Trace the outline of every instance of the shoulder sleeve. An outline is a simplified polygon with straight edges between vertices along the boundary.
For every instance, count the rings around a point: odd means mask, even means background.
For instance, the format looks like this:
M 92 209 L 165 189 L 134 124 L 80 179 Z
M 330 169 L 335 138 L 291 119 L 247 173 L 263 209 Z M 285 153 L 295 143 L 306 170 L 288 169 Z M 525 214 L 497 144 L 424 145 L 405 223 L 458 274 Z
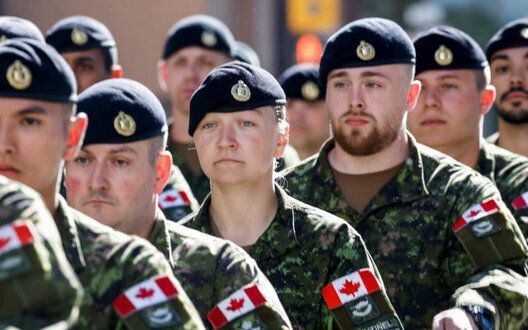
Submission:
M 170 178 L 162 193 L 159 194 L 158 199 L 158 205 L 168 220 L 177 221 L 190 214 L 198 210 L 199 204 L 191 190 L 191 189 L 180 170 L 176 165 L 173 165 Z

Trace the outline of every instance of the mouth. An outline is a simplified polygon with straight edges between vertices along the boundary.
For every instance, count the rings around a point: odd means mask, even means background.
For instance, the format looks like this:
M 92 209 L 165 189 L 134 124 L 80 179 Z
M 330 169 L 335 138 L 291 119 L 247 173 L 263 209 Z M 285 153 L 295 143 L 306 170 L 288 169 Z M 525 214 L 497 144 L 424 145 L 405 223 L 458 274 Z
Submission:
M 419 123 L 423 126 L 430 127 L 442 125 L 446 124 L 446 121 L 438 118 L 430 118 L 422 121 Z
M 225 164 L 241 164 L 242 162 L 238 160 L 230 158 L 223 158 L 214 162 L 214 165 Z
M 515 90 L 511 91 L 508 91 L 507 93 L 502 96 L 501 100 L 512 101 L 518 101 L 528 99 L 528 92 L 523 90 Z
M 91 199 L 84 204 L 87 205 L 113 205 L 113 203 L 107 200 L 101 199 Z
M 20 170 L 10 165 L 2 164 L 0 164 L 0 175 L 6 176 L 7 177 L 14 176 L 20 173 Z
M 344 121 L 346 124 L 354 127 L 358 127 L 363 126 L 369 123 L 369 120 L 364 117 L 356 116 L 348 116 L 350 117 L 346 117 Z

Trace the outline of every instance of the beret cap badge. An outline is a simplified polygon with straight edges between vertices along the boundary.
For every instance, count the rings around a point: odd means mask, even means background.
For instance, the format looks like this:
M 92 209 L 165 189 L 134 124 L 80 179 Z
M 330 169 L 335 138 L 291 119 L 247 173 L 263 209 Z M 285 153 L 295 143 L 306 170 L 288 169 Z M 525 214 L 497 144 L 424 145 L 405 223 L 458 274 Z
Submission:
M 120 135 L 128 137 L 134 134 L 136 130 L 136 124 L 134 120 L 131 116 L 127 114 L 122 111 L 120 111 L 114 120 L 114 127 L 115 129 Z
M 453 59 L 453 55 L 450 49 L 446 47 L 442 44 L 436 51 L 434 55 L 435 60 L 438 64 L 442 66 L 446 66 L 452 63 Z
M 526 27 L 521 30 L 521 35 L 524 39 L 528 39 L 528 27 Z
M 359 59 L 366 61 L 372 60 L 375 56 L 375 51 L 374 47 L 370 44 L 362 40 L 356 49 L 356 53 Z
M 308 81 L 303 84 L 301 88 L 301 93 L 303 97 L 307 100 L 312 101 L 318 98 L 320 93 L 320 89 L 319 88 L 314 82 L 310 81 Z
M 0 43 L 4 42 L 8 40 L 8 37 L 4 35 L 1 35 L 0 38 Z
M 32 77 L 31 70 L 23 64 L 19 60 L 15 60 L 15 62 L 9 66 L 6 75 L 7 80 L 10 86 L 18 90 L 23 90 L 27 88 L 31 85 Z
M 88 35 L 83 31 L 77 28 L 73 28 L 71 34 L 71 39 L 73 43 L 80 46 L 85 44 L 88 40 Z
M 217 40 L 216 36 L 212 33 L 208 31 L 204 31 L 201 35 L 201 39 L 202 44 L 208 47 L 213 47 L 217 44 Z
M 251 93 L 249 87 L 241 80 L 240 80 L 235 84 L 233 85 L 231 89 L 231 93 L 234 99 L 240 102 L 245 102 L 249 100 L 251 96 Z

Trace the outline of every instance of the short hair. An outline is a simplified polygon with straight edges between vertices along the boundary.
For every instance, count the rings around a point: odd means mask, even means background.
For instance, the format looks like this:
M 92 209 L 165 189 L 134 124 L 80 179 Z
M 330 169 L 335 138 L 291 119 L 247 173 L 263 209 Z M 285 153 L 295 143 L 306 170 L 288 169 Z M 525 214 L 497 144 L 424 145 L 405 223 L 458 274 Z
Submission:
M 274 109 L 278 125 L 280 135 L 281 134 L 285 134 L 286 130 L 287 125 L 288 127 L 287 116 L 286 105 L 278 105 L 274 107 Z
M 158 156 L 165 150 L 167 146 L 168 137 L 168 133 L 167 131 L 163 134 L 150 139 L 148 149 L 148 158 L 149 164 L 153 167 L 155 167 L 157 159 Z

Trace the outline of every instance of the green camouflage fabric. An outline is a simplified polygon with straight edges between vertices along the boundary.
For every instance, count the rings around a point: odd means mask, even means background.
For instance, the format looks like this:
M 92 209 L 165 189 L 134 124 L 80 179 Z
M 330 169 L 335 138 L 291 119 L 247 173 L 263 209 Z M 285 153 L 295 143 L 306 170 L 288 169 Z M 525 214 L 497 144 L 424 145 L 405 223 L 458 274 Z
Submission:
M 476 273 L 486 274 L 500 263 L 525 274 L 528 249 L 523 236 L 514 218 L 503 202 L 497 189 L 490 180 L 447 156 L 420 144 L 409 134 L 409 156 L 399 173 L 387 183 L 360 214 L 347 205 L 335 181 L 328 159 L 328 153 L 336 146 L 333 139 L 325 143 L 320 153 L 307 159 L 297 166 L 283 173 L 288 190 L 294 197 L 345 219 L 361 234 L 383 277 L 389 296 L 403 322 L 405 327 L 412 329 L 430 328 L 433 316 L 439 312 L 451 307 L 450 298 L 456 289 L 470 282 L 470 277 Z M 508 293 L 491 295 L 489 291 L 497 290 L 497 285 L 489 284 L 478 289 L 479 295 L 493 301 L 502 320 L 522 316 L 507 308 L 509 298 Z M 462 216 L 475 218 L 480 214 L 475 206 L 485 201 L 493 203 L 500 209 L 487 216 L 483 211 L 479 220 L 468 220 L 465 226 Z
M 21 184 L 0 176 L 0 291 L 2 295 L 0 302 L 0 328 L 40 329 L 46 327 L 57 329 L 67 329 L 76 322 L 79 314 L 79 308 L 82 296 L 82 289 L 80 283 L 68 262 L 62 248 L 60 237 L 52 217 L 37 193 Z
M 528 158 L 515 154 L 497 146 L 483 141 L 476 170 L 480 173 L 493 181 L 501 194 L 504 201 L 508 206 L 517 220 L 520 227 L 525 237 L 528 237 Z M 523 194 L 524 194 L 526 201 L 524 204 Z
M 59 201 L 57 223 L 66 255 L 80 280 L 84 290 L 84 297 L 81 305 L 78 328 L 83 329 L 146 329 L 162 327 L 164 329 L 204 329 L 200 316 L 173 275 L 170 266 L 161 253 L 144 240 L 135 236 L 128 236 L 103 225 L 68 206 L 62 196 Z M 153 296 L 153 304 L 147 308 L 140 308 L 121 318 L 112 306 L 122 294 L 134 289 L 132 293 L 137 301 L 147 302 Z M 147 285 L 145 281 L 161 277 L 168 278 L 176 286 L 177 296 L 167 299 L 156 301 L 157 289 Z
M 486 140 L 489 143 L 495 145 L 497 145 L 499 137 L 499 133 L 497 132 L 487 137 Z
M 236 291 L 251 284 L 257 284 L 266 299 L 266 304 L 234 320 L 231 325 L 235 322 L 244 323 L 250 328 L 257 327 L 260 322 L 268 329 L 291 329 L 290 322 L 280 302 L 274 289 L 252 258 L 234 243 L 208 235 L 167 220 L 158 210 L 153 230 L 148 240 L 163 253 L 173 268 L 174 273 L 189 296 L 202 317 L 204 324 L 209 324 L 207 314 L 220 302 Z
M 167 218 L 173 221 L 177 221 L 197 210 L 199 206 L 198 202 L 194 196 L 185 178 L 177 166 L 173 165 L 170 177 L 168 182 L 164 188 L 163 192 L 159 194 L 158 203 L 159 207 Z
M 375 265 L 359 234 L 344 221 L 328 213 L 300 202 L 287 195 L 282 188 L 276 186 L 279 205 L 276 215 L 270 226 L 250 249 L 249 254 L 254 259 L 276 289 L 280 299 L 290 318 L 294 329 L 317 329 L 338 328 L 332 322 L 332 314 L 343 329 L 384 328 L 379 324 L 388 324 L 392 330 L 400 328 L 400 322 L 384 291 L 383 283 Z M 368 269 L 376 277 L 381 290 L 368 296 L 368 306 L 374 305 L 370 313 L 363 315 L 364 319 L 348 316 L 354 313 L 354 302 L 333 310 L 331 315 L 326 305 L 321 290 L 328 284 L 344 276 L 354 273 L 361 269 Z M 210 198 L 208 196 L 196 215 L 184 219 L 183 224 L 209 234 L 213 234 L 208 217 Z M 352 281 L 349 295 L 353 296 L 360 285 Z M 337 290 L 343 290 L 348 287 L 344 286 Z
M 300 163 L 300 159 L 296 150 L 290 145 L 286 145 L 286 148 L 285 148 L 283 157 L 278 160 L 277 166 L 275 170 L 276 171 L 278 172 L 290 167 L 294 166 Z

